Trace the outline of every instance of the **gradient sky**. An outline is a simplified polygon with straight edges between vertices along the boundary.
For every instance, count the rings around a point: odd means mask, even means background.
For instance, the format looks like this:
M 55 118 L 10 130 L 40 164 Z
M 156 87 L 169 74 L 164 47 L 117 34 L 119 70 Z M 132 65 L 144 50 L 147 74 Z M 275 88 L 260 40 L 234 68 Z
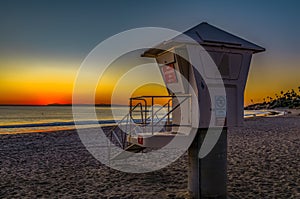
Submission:
M 144 1 L 130 0 L 116 1 L 112 0 L 108 1 L 29 1 L 1 0 L 0 6 L 0 104 L 37 104 L 60 103 L 71 103 L 73 83 L 80 65 L 84 58 L 98 43 L 115 34 L 133 28 L 150 26 L 169 28 L 179 31 L 183 31 L 204 21 L 244 38 L 266 48 L 266 52 L 258 54 L 253 57 L 245 94 L 245 104 L 249 104 L 251 98 L 255 102 L 262 101 L 263 97 L 300 86 L 299 76 L 300 72 L 300 28 L 299 1 L 189 1 Z M 107 82 L 106 95 L 110 96 L 113 81 Z M 107 103 L 109 96 L 104 99 L 99 99 L 98 103 Z

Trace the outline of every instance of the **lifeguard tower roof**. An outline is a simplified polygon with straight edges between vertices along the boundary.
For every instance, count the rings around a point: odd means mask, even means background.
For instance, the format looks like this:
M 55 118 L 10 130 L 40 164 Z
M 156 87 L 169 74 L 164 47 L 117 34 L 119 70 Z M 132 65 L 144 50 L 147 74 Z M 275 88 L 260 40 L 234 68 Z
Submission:
M 256 53 L 265 51 L 264 48 L 257 45 L 239 37 L 227 32 L 207 23 L 208 22 L 204 22 L 182 33 L 190 37 L 201 45 L 206 46 L 221 46 L 231 48 L 235 48 L 239 49 L 250 50 Z M 154 57 L 163 52 L 162 48 L 163 49 L 167 49 L 168 47 L 172 47 L 176 46 L 176 44 L 188 42 L 183 35 L 179 35 L 168 41 L 166 41 L 159 45 L 146 51 L 141 55 L 144 57 Z

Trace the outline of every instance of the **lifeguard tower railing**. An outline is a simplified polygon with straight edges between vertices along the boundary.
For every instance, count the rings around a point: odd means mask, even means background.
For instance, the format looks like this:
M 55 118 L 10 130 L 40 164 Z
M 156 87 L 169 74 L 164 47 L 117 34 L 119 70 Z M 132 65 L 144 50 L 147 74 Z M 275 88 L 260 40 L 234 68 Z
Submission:
M 154 133 L 165 132 L 171 132 L 173 127 L 177 125 L 172 123 L 172 113 L 180 108 L 183 103 L 191 103 L 191 95 L 176 95 L 162 96 L 156 95 L 158 96 L 145 96 L 133 97 L 129 99 L 129 113 L 124 116 L 121 120 L 116 123 L 118 124 L 109 131 L 108 135 L 111 141 L 116 145 L 124 149 L 128 146 L 127 140 L 127 136 L 137 136 L 142 133 L 150 133 L 154 136 Z M 176 99 L 176 103 L 174 103 L 174 99 Z M 159 103 L 156 102 L 159 100 Z

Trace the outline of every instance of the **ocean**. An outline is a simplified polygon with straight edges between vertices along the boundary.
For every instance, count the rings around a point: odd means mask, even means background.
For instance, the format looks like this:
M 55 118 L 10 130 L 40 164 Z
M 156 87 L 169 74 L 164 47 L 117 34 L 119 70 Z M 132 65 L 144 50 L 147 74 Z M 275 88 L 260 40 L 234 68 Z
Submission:
M 0 106 L 0 134 L 16 134 L 21 133 L 44 132 L 49 132 L 53 131 L 74 129 L 75 128 L 73 119 L 72 108 L 71 106 Z M 98 124 L 94 124 L 97 122 L 102 126 L 115 124 L 123 118 L 129 111 L 129 107 L 124 106 L 100 107 L 95 107 L 97 118 L 88 118 L 88 117 L 83 120 L 79 121 L 79 125 L 77 127 L 81 128 L 85 128 L 98 127 Z M 246 118 L 256 116 L 271 116 L 271 111 L 265 110 L 258 111 L 245 111 L 244 116 Z M 93 109 L 93 107 L 86 106 L 83 110 Z M 140 119 L 140 115 L 134 115 L 135 118 Z M 114 117 L 112 114 L 112 108 L 114 111 Z M 85 114 L 85 111 L 80 114 Z M 160 113 L 164 115 L 164 112 Z
M 72 108 L 71 106 L 0 106 L 0 134 L 13 134 L 20 133 L 43 132 L 73 129 L 75 128 L 73 119 Z M 97 118 L 86 118 L 83 120 L 79 121 L 79 128 L 84 128 L 97 127 L 96 121 L 100 124 L 104 125 L 113 124 L 122 119 L 124 115 L 128 113 L 129 108 L 125 106 L 118 106 L 114 107 L 95 107 Z M 116 111 L 115 117 L 112 116 L 111 109 L 115 109 L 114 114 Z M 93 107 L 86 106 L 83 110 L 89 109 L 93 109 Z M 80 114 L 84 115 L 84 112 Z

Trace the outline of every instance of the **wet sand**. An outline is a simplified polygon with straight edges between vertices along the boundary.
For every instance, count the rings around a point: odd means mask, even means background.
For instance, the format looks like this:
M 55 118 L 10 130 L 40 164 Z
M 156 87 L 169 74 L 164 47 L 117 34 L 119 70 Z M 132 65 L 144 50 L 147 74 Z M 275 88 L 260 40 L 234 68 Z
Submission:
M 130 174 L 110 169 L 94 159 L 84 147 L 75 131 L 63 131 L 61 132 L 21 134 L 15 135 L 0 135 L 0 198 L 189 198 L 187 186 L 187 158 L 186 154 L 167 167 L 158 171 L 144 174 Z M 228 194 L 230 198 L 300 198 L 300 172 L 299 168 L 300 162 L 300 110 L 284 116 L 269 118 L 252 118 L 245 121 L 244 127 L 230 129 L 228 135 Z

